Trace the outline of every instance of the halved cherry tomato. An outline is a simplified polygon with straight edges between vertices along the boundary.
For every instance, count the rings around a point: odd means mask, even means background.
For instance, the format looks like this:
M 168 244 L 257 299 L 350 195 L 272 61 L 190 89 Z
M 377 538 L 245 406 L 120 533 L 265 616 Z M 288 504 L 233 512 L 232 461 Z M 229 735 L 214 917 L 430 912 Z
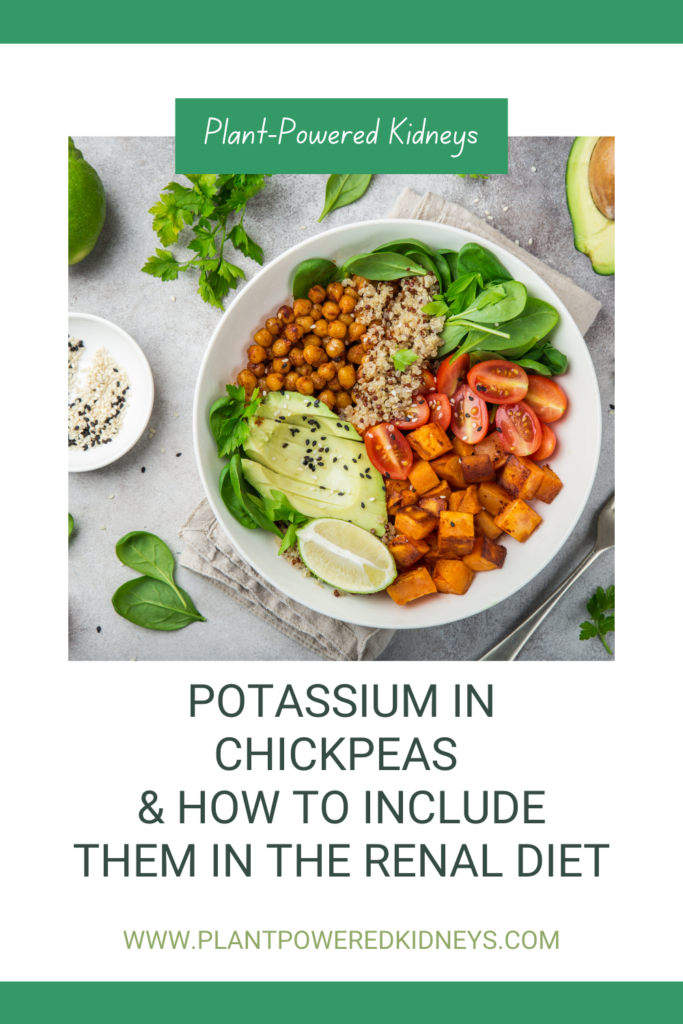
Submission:
M 485 400 L 471 390 L 467 383 L 462 383 L 455 393 L 452 400 L 453 413 L 452 414 L 451 429 L 458 439 L 469 444 L 473 444 L 484 439 L 488 431 L 489 421 L 488 409 Z
M 429 393 L 436 390 L 436 379 L 432 373 L 427 369 L 423 369 L 422 373 L 423 375 L 423 383 L 415 390 L 414 394 L 419 394 L 425 396 Z
M 370 428 L 365 435 L 365 442 L 367 453 L 373 465 L 384 477 L 402 481 L 407 478 L 413 462 L 413 451 L 404 436 L 393 423 L 381 423 Z
M 436 383 L 436 390 L 440 393 L 452 398 L 459 387 L 466 379 L 470 366 L 470 355 L 466 353 L 456 358 L 452 363 L 451 356 L 446 356 L 437 370 Z
M 539 375 L 530 375 L 528 379 L 529 387 L 525 400 L 531 407 L 541 421 L 549 423 L 558 420 L 565 412 L 568 404 L 566 395 L 559 385 L 552 380 Z
M 430 408 L 429 422 L 438 423 L 445 431 L 449 427 L 452 415 L 452 408 L 449 400 L 447 396 L 436 392 L 432 392 L 425 397 Z
M 529 457 L 534 461 L 539 461 L 547 459 L 551 456 L 555 449 L 557 441 L 556 436 L 552 430 L 545 423 L 541 422 L 542 436 L 541 442 L 539 448 Z
M 479 394 L 488 401 L 497 404 L 510 404 L 520 401 L 525 398 L 528 386 L 528 378 L 524 369 L 515 363 L 502 360 L 490 360 L 478 363 L 469 371 L 467 379 L 471 389 Z
M 496 428 L 500 431 L 500 441 L 505 451 L 520 456 L 529 456 L 538 449 L 541 443 L 542 435 L 541 425 L 535 413 L 527 403 L 523 401 L 518 403 L 499 406 L 496 412 L 495 421 Z
M 406 415 L 405 419 L 394 421 L 396 427 L 402 430 L 411 430 L 421 426 L 428 422 L 430 415 L 430 409 L 426 399 L 420 394 L 415 394 L 411 405 Z

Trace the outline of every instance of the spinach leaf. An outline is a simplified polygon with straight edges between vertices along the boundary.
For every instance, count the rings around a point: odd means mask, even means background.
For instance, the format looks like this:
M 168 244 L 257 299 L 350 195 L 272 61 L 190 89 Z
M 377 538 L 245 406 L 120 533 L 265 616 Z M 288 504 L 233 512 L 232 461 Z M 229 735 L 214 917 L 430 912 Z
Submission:
M 344 277 L 351 272 L 362 276 L 370 280 L 379 280 L 384 281 L 395 280 L 408 275 L 424 276 L 427 272 L 423 267 L 415 264 L 401 254 L 394 252 L 375 253 L 361 254 L 353 257 L 345 263 L 342 269 Z
M 495 338 L 495 342 L 484 333 L 486 329 L 482 326 L 468 337 L 464 350 L 476 349 L 485 341 L 487 348 L 504 354 L 511 360 L 522 358 L 532 348 L 551 330 L 556 326 L 559 316 L 555 308 L 541 300 L 528 296 L 523 312 L 513 319 L 501 324 L 503 331 L 509 335 L 509 340 Z
M 462 340 L 468 333 L 470 327 L 446 323 L 440 336 L 441 340 L 441 344 L 436 355 L 440 358 L 452 351 L 457 347 Z
M 396 252 L 404 254 L 408 249 L 417 250 L 424 253 L 429 256 L 433 256 L 433 250 L 425 243 L 417 239 L 411 237 L 388 242 L 376 247 L 372 251 L 373 253 L 388 252 Z
M 427 271 L 436 277 L 439 283 L 439 291 L 442 291 L 444 286 L 440 271 L 431 256 L 423 252 L 412 250 L 407 250 L 404 254 L 408 259 L 412 259 L 416 264 L 421 266 Z
M 352 203 L 359 199 L 367 189 L 372 178 L 372 174 L 346 174 L 342 175 L 330 175 L 327 182 L 324 208 L 317 222 L 320 222 L 332 211 Z
M 289 523 L 289 525 L 284 535 L 282 542 L 278 551 L 278 555 L 282 555 L 286 550 L 296 544 L 296 538 L 298 530 L 301 527 L 295 522 Z
M 256 525 L 282 538 L 282 534 L 278 527 L 268 518 L 246 491 L 240 456 L 234 453 L 229 464 L 230 481 L 235 494 L 242 507 L 252 518 Z
M 549 377 L 553 375 L 548 367 L 534 360 L 526 358 L 522 358 L 515 361 L 519 366 L 532 371 L 533 373 Z
M 458 276 L 475 272 L 481 274 L 485 282 L 512 280 L 512 278 L 493 253 L 476 243 L 466 243 L 458 254 L 457 261 Z
M 243 526 L 250 529 L 258 529 L 257 524 L 245 510 L 236 495 L 230 479 L 230 466 L 228 464 L 223 467 L 219 480 L 219 491 L 226 506 L 232 515 Z
M 449 287 L 446 293 L 445 297 L 448 302 L 452 302 L 463 293 L 467 293 L 473 282 L 481 288 L 485 287 L 480 273 L 472 273 L 463 276 L 454 281 Z
M 71 514 L 69 512 L 68 514 L 68 536 L 70 537 L 72 533 L 74 526 L 74 520 Z
M 525 308 L 527 297 L 526 287 L 518 281 L 506 281 L 499 284 L 490 286 L 482 292 L 476 299 L 473 308 L 466 309 L 457 316 L 478 323 L 498 323 L 507 333 L 508 321 L 514 320 Z
M 476 350 L 471 352 L 470 353 L 470 368 L 480 362 L 492 360 L 496 360 L 500 358 L 500 353 L 483 350 Z
M 229 395 L 214 402 L 210 410 L 209 417 L 211 429 L 217 444 L 218 457 L 223 457 L 228 455 L 245 442 L 249 429 L 248 418 L 254 414 L 261 400 L 260 394 L 256 390 L 253 394 L 251 400 L 247 403 L 244 388 L 229 384 L 225 387 Z
M 296 268 L 292 292 L 294 299 L 307 298 L 309 290 L 315 285 L 321 285 L 326 288 L 337 270 L 336 265 L 329 260 L 321 258 L 313 258 L 304 261 Z
M 273 488 L 270 499 L 264 499 L 264 505 L 267 515 L 275 521 L 289 523 L 278 552 L 279 556 L 295 543 L 297 530 L 309 521 L 309 517 L 299 512 L 293 507 L 284 493 Z
M 448 264 L 452 281 L 456 280 L 458 276 L 457 263 L 458 252 L 454 250 L 445 248 L 437 250 L 437 253 L 445 259 Z
M 124 583 L 115 593 L 112 598 L 112 604 L 118 614 L 137 625 L 147 628 L 168 631 L 182 628 L 193 622 L 206 620 L 197 610 L 188 594 L 180 589 L 145 575 Z
M 551 345 L 547 343 L 543 350 L 543 357 L 544 363 L 550 368 L 552 375 L 560 375 L 566 372 L 568 365 L 568 361 L 567 356 L 560 352 Z
M 147 576 L 166 584 L 176 592 L 184 607 L 184 602 L 179 589 L 175 584 L 173 578 L 175 565 L 173 555 L 165 543 L 156 536 L 146 531 L 132 531 L 119 540 L 116 546 L 116 553 L 120 561 L 131 568 Z

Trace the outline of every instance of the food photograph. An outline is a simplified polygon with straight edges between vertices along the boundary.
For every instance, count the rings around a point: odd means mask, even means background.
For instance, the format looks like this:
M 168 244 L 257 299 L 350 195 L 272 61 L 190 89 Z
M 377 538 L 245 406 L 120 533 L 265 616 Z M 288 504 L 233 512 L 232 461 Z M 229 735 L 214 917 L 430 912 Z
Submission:
M 169 661 L 609 661 L 614 659 L 614 315 L 615 145 L 612 137 L 510 137 L 508 174 L 309 174 L 175 174 L 173 138 L 69 138 L 68 508 L 70 660 Z

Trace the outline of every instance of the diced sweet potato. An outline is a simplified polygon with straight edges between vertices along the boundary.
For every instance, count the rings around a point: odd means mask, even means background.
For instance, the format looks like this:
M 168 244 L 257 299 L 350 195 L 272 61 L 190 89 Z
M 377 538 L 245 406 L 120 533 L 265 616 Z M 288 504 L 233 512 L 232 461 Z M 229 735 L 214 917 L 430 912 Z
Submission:
M 525 542 L 542 521 L 542 517 L 537 514 L 523 499 L 514 499 L 495 518 L 495 524 L 512 537 L 521 542 Z
M 506 505 L 510 502 L 511 498 L 510 494 L 499 484 L 495 482 L 487 482 L 479 485 L 478 494 L 479 500 L 483 508 L 493 516 L 498 515 Z
M 420 507 L 425 509 L 435 515 L 437 515 L 448 507 L 448 502 L 445 498 L 439 497 L 424 498 L 423 496 L 418 503 Z
M 490 459 L 487 454 L 476 454 L 471 456 L 464 456 L 460 458 L 461 465 L 465 482 L 467 485 L 475 483 L 477 484 L 488 481 L 495 480 L 495 473 Z
M 534 497 L 543 479 L 543 470 L 534 462 L 527 458 L 509 454 L 498 481 L 513 497 L 529 500 Z
M 442 593 L 464 595 L 468 590 L 474 578 L 474 572 L 463 561 L 451 559 L 439 559 L 434 566 L 432 578 L 437 590 Z
M 487 537 L 491 540 L 495 541 L 503 532 L 500 528 L 496 526 L 493 516 L 486 510 L 482 511 L 474 515 L 474 526 L 476 535 Z
M 393 515 L 403 506 L 403 495 L 405 491 L 411 491 L 412 489 L 409 481 L 386 479 L 386 497 L 388 514 Z M 413 490 L 413 498 L 410 502 L 410 504 L 414 503 L 417 496 Z
M 413 541 L 406 537 L 401 535 L 397 535 L 391 540 L 387 546 L 392 555 L 397 566 L 400 571 L 408 569 L 421 559 L 426 550 L 419 550 L 425 544 L 427 552 L 430 546 L 423 541 Z
M 421 495 L 428 491 L 439 483 L 439 479 L 429 463 L 423 460 L 418 460 L 413 463 L 408 475 L 410 482 L 416 491 Z
M 461 557 L 471 552 L 474 545 L 474 533 L 473 514 L 467 513 L 446 511 L 440 513 L 439 522 L 439 555 L 448 555 L 452 557 Z
M 535 497 L 545 503 L 551 503 L 563 487 L 563 483 L 550 467 L 546 465 L 542 469 L 544 476 L 536 492 Z
M 478 489 L 476 485 L 472 484 L 463 492 L 463 496 L 458 510 L 462 512 L 469 512 L 473 514 L 479 513 L 482 508 L 478 495 Z
M 455 489 L 460 488 L 464 489 L 466 486 L 460 461 L 460 457 L 453 455 L 445 455 L 433 461 L 431 464 L 438 477 L 447 481 L 450 486 Z
M 439 526 L 439 519 L 427 510 L 415 505 L 407 509 L 403 509 L 396 515 L 395 526 L 397 532 L 411 539 L 420 540 L 425 537 Z
M 488 454 L 495 471 L 505 464 L 508 454 L 503 448 L 500 439 L 500 434 L 495 430 L 483 440 L 477 443 L 474 447 L 474 454 Z
M 438 532 L 435 532 L 426 537 L 425 544 L 428 540 L 430 545 L 428 552 L 424 555 L 424 562 L 428 569 L 432 571 L 437 560 L 447 556 L 440 555 L 438 549 Z
M 385 486 L 387 497 L 397 492 L 401 492 L 411 487 L 409 480 L 403 480 L 385 479 Z
M 432 488 L 421 497 L 425 498 L 438 497 L 444 498 L 447 502 L 452 492 L 448 483 L 444 480 L 440 480 L 438 485 L 436 487 Z
M 452 443 L 443 429 L 439 424 L 430 422 L 407 434 L 406 437 L 410 445 L 420 458 L 430 461 L 452 450 Z
M 448 509 L 452 511 L 458 511 L 466 492 L 465 490 L 457 490 L 452 493 L 448 501 Z
M 475 454 L 475 446 L 463 441 L 456 437 L 453 440 L 453 453 L 459 456 L 467 456 Z
M 387 588 L 387 592 L 398 605 L 403 605 L 424 595 L 437 592 L 437 587 L 426 567 L 422 566 L 396 576 L 395 582 Z
M 463 557 L 463 562 L 475 571 L 487 571 L 502 567 L 508 550 L 503 545 L 499 545 L 485 537 L 479 536 L 475 540 L 473 549 L 471 553 Z

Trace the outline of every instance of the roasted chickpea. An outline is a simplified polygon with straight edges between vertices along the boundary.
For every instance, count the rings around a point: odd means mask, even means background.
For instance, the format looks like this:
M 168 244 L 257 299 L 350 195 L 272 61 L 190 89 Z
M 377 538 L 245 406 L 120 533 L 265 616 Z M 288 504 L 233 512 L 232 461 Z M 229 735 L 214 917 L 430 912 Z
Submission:
M 352 404 L 352 399 L 348 392 L 343 391 L 335 395 L 335 404 L 336 408 L 341 409 L 346 408 Z
M 256 386 L 257 382 L 256 376 L 249 370 L 245 369 L 238 374 L 237 379 L 237 384 L 244 387 L 247 394 L 250 395 Z
M 314 369 L 313 365 L 305 362 L 298 368 L 299 375 L 310 376 L 314 371 L 315 367 Z
M 284 385 L 285 389 L 289 391 L 296 391 L 297 389 L 296 385 L 299 378 L 298 372 L 291 371 L 285 376 Z
M 270 346 L 265 350 L 266 352 L 266 357 L 268 360 L 272 360 L 274 356 L 272 346 Z
M 310 331 L 316 321 L 315 321 L 313 317 L 307 315 L 297 318 L 295 322 L 297 325 L 301 326 L 304 331 L 304 333 Z
M 274 359 L 272 365 L 273 372 L 287 374 L 291 369 L 291 361 L 286 357 Z
M 340 322 L 347 326 L 347 328 L 354 322 L 351 314 L 341 313 L 337 319 L 337 322 Z
M 329 323 L 329 333 L 331 338 L 336 339 L 342 339 L 346 336 L 347 330 L 347 326 L 338 320 L 335 320 Z
M 331 409 L 333 409 L 335 402 L 335 396 L 334 392 L 328 389 L 319 392 L 318 399 L 323 402 Z
M 342 313 L 351 313 L 355 308 L 356 304 L 356 300 L 349 295 L 343 294 L 339 300 L 339 306 Z
M 308 297 L 313 304 L 319 303 L 322 304 L 326 298 L 326 291 L 321 285 L 315 285 L 308 291 Z
M 363 349 L 366 354 L 370 352 L 370 350 L 374 347 L 374 343 L 368 336 L 364 336 L 364 340 L 362 340 L 361 344 Z
M 347 353 L 347 358 L 350 363 L 360 365 L 364 351 L 361 345 L 355 345 L 349 349 Z
M 286 356 L 290 351 L 292 347 L 292 342 L 285 338 L 279 338 L 272 344 L 272 349 L 274 357 L 279 357 Z
M 277 337 L 281 333 L 282 327 L 282 322 L 276 317 L 272 317 L 274 318 L 269 318 L 266 322 L 266 328 L 273 337 Z
M 311 379 L 317 392 L 325 388 L 326 382 L 324 378 L 317 372 L 313 372 L 311 375 Z
M 357 275 L 353 275 L 352 279 L 354 283 L 354 287 L 359 290 L 364 286 L 368 284 L 368 280 L 361 276 Z
M 273 370 L 272 361 L 267 361 L 265 364 L 265 376 L 266 376 L 274 371 Z
M 320 319 L 323 315 L 322 310 L 322 305 L 319 303 L 314 303 L 311 308 L 309 315 L 316 321 Z
M 354 322 L 349 325 L 348 335 L 350 340 L 354 342 L 358 341 L 362 335 L 366 332 L 366 328 L 362 323 Z
M 314 392 L 314 385 L 312 379 L 307 376 L 300 376 L 296 383 L 296 390 L 303 395 L 312 395 Z
M 336 302 L 338 302 L 344 291 L 343 286 L 341 282 L 331 282 L 327 287 L 326 292 L 328 297 Z
M 265 383 L 270 391 L 278 391 L 282 389 L 286 378 L 280 373 L 271 373 L 266 376 Z
M 307 298 L 299 298 L 294 301 L 293 306 L 293 311 L 296 317 L 301 317 L 309 314 L 313 302 Z
M 326 338 L 330 331 L 329 325 L 323 316 L 320 320 L 317 320 L 313 327 L 313 333 L 318 338 Z
M 302 366 L 305 361 L 303 349 L 296 347 L 291 349 L 289 353 L 290 360 L 293 366 L 296 367 Z
M 343 390 L 342 386 L 339 382 L 337 378 L 336 378 L 327 383 L 328 389 L 336 393 L 342 392 Z
M 339 307 L 336 302 L 330 301 L 326 301 L 323 306 L 323 316 L 329 321 L 335 320 L 340 311 Z
M 301 325 L 294 323 L 289 323 L 284 330 L 284 337 L 293 343 L 295 343 L 301 339 L 305 333 Z
M 356 374 L 353 366 L 349 364 L 346 364 L 338 370 L 337 378 L 341 384 L 346 390 L 350 390 L 356 383 Z
M 304 349 L 304 357 L 306 362 L 316 367 L 327 361 L 326 353 L 322 348 L 316 345 L 307 345 Z
M 339 338 L 333 338 L 326 344 L 326 352 L 330 359 L 334 359 L 340 357 L 345 351 L 345 347 L 343 341 Z
M 361 363 L 360 365 L 362 366 L 367 362 L 370 357 L 370 353 L 369 352 L 365 352 L 361 359 Z
M 261 346 L 266 347 L 272 343 L 272 337 L 269 331 L 265 328 L 261 328 L 254 336 L 254 340 L 256 344 Z
M 358 292 L 355 288 L 349 286 L 344 289 L 344 295 L 348 296 L 353 297 L 356 302 L 359 300 L 360 296 Z
M 257 363 L 265 361 L 267 357 L 266 350 L 264 347 L 259 344 L 255 344 L 248 348 L 247 353 L 249 362 Z
M 265 362 L 260 362 L 256 363 L 248 362 L 247 368 L 255 377 L 260 378 L 264 376 L 265 372 Z
M 335 363 L 331 362 L 326 362 L 318 366 L 318 373 L 325 381 L 329 381 L 333 379 L 337 372 L 337 367 Z
M 292 308 L 286 305 L 282 305 L 278 311 L 278 317 L 282 324 L 288 325 L 294 322 L 295 316 Z

